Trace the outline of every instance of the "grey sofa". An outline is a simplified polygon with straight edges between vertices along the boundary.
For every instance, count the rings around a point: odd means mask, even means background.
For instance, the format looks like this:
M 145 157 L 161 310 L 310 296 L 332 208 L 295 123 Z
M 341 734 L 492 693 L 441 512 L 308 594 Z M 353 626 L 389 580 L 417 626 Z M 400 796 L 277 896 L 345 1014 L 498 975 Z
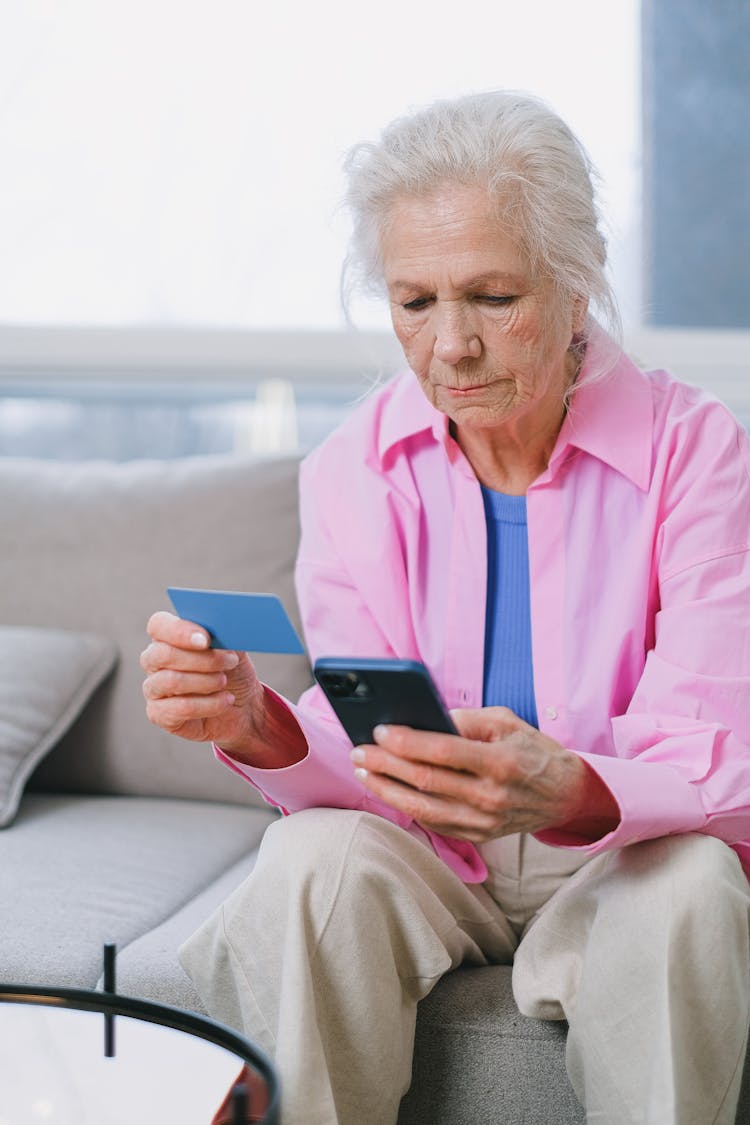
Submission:
M 262 833 L 275 815 L 244 782 L 216 762 L 208 746 L 187 744 L 152 727 L 144 717 L 139 662 L 148 614 L 167 605 L 168 584 L 275 591 L 296 618 L 292 573 L 298 530 L 295 458 L 257 461 L 242 457 L 206 457 L 169 462 L 71 463 L 0 459 L 0 684 L 0 756 L 9 727 L 2 705 L 27 717 L 46 715 L 47 730 L 32 730 L 14 764 L 11 788 L 20 800 L 0 834 L 0 982 L 94 988 L 100 979 L 102 942 L 116 942 L 118 991 L 199 1011 L 200 1001 L 176 960 L 176 947 L 251 870 Z M 567 1082 L 564 1065 L 565 1027 L 521 1018 L 512 1000 L 508 968 L 461 969 L 445 978 L 421 1005 L 412 1086 L 402 1105 L 401 1125 L 578 1125 L 585 1117 Z M 311 680 L 304 657 L 258 657 L 261 674 L 276 688 L 295 699 Z M 44 663 L 39 655 L 71 640 L 71 656 Z M 750 1084 L 746 1081 L 739 1121 L 750 1122 Z M 56 683 L 63 666 L 73 683 Z

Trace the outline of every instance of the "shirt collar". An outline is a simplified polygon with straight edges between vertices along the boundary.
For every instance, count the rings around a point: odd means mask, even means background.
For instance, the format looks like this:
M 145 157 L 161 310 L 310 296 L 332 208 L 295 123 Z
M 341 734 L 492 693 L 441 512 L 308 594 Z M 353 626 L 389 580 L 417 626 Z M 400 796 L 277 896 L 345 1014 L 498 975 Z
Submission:
M 581 385 L 576 389 L 550 461 L 548 472 L 552 475 L 573 449 L 584 451 L 606 463 L 645 490 L 649 485 L 652 463 L 653 402 L 648 378 L 620 349 L 602 329 L 594 325 L 590 332 L 580 376 Z M 392 448 L 411 437 L 430 430 L 437 442 L 449 448 L 449 418 L 430 403 L 413 373 L 408 370 L 393 379 L 387 405 L 382 415 L 377 448 L 381 462 Z
M 651 476 L 653 451 L 653 399 L 648 377 L 615 343 L 602 329 L 595 327 L 591 333 L 580 375 L 581 384 L 575 391 L 549 464 L 549 471 L 552 475 L 573 448 L 584 451 L 609 465 L 644 490 L 648 488 Z
M 378 436 L 378 456 L 382 462 L 391 449 L 405 440 L 422 432 L 431 431 L 438 442 L 444 444 L 448 437 L 449 418 L 429 402 L 413 372 L 407 370 L 394 378 L 387 404 L 382 416 Z

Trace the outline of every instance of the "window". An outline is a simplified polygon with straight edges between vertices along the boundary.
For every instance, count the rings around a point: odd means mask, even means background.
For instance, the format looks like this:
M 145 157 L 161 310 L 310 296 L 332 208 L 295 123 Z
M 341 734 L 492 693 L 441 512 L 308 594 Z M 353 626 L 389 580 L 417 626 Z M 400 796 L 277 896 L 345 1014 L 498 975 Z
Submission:
M 343 0 L 253 2 L 249 0 L 32 0 L 22 4 L 0 1 L 3 32 L 0 42 L 0 249 L 0 325 L 230 326 L 248 329 L 339 329 L 338 279 L 346 232 L 338 207 L 342 155 L 351 144 L 374 137 L 392 116 L 441 96 L 494 87 L 524 88 L 546 98 L 577 132 L 604 178 L 604 207 L 611 221 L 612 271 L 626 320 L 637 320 L 639 297 L 639 4 L 634 0 L 524 1 L 478 0 L 466 8 L 437 0 L 429 6 L 386 0 L 366 6 Z M 384 328 L 385 310 L 363 306 L 357 314 L 364 327 Z

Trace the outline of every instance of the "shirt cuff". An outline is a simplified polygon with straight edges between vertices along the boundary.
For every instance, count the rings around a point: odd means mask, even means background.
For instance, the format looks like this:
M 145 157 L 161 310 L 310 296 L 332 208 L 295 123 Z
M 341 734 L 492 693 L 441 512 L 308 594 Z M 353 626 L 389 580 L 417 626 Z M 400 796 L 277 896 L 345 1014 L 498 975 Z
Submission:
M 619 807 L 621 820 L 615 829 L 596 840 L 586 842 L 559 829 L 551 829 L 533 834 L 540 842 L 554 846 L 572 848 L 594 855 L 640 841 L 667 835 L 702 830 L 706 825 L 707 817 L 698 792 L 676 768 L 665 764 L 581 753 L 580 757 L 593 769 L 610 790 Z
M 299 761 L 288 766 L 277 768 L 259 768 L 237 761 L 215 744 L 214 751 L 219 760 L 254 785 L 268 803 L 280 808 L 284 813 L 312 807 L 358 808 L 366 796 L 366 790 L 354 775 L 354 768 L 348 756 L 352 746 L 347 738 L 337 736 L 332 723 L 302 710 L 264 684 L 265 691 L 287 709 L 298 725 L 307 743 L 307 754 Z

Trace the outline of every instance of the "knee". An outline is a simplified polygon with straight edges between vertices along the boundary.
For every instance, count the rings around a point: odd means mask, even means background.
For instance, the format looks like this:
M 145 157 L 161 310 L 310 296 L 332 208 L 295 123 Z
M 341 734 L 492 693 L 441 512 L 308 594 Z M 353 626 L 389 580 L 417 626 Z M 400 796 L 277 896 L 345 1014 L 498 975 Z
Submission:
M 276 821 L 267 829 L 262 841 L 252 879 L 256 884 L 263 881 L 276 888 L 299 888 L 311 880 L 323 878 L 333 868 L 338 869 L 349 854 L 362 814 L 356 811 L 330 808 L 312 808 L 285 816 Z
M 294 813 L 275 822 L 265 833 L 254 870 L 237 895 L 263 904 L 265 912 L 273 902 L 278 909 L 317 913 L 319 908 L 330 909 L 334 899 L 351 911 L 365 910 L 372 901 L 389 902 L 395 910 L 404 899 L 409 900 L 435 877 L 444 874 L 445 866 L 422 841 L 382 817 L 364 811 L 329 808 L 314 808 Z
M 697 833 L 689 833 L 659 838 L 623 849 L 622 858 L 629 875 L 635 876 L 655 902 L 660 902 L 681 914 L 700 920 L 725 925 L 733 919 L 738 927 L 747 935 L 750 910 L 750 888 L 736 852 L 722 841 L 714 837 Z
M 355 901 L 360 897 L 369 898 L 380 882 L 398 878 L 404 867 L 408 868 L 412 851 L 420 855 L 428 850 L 397 826 L 369 812 L 331 808 L 314 808 L 294 813 L 275 822 L 266 831 L 249 884 L 254 894 L 260 893 L 264 899 L 286 899 L 300 901 L 322 897 L 343 896 Z
M 745 889 L 748 885 L 736 852 L 722 841 L 712 836 L 696 833 L 685 833 L 666 836 L 636 844 L 623 850 L 623 857 L 634 866 L 646 869 L 657 874 L 661 873 L 670 883 L 679 882 L 694 886 L 698 890 L 709 892 L 711 888 L 734 884 Z
M 279 819 L 266 830 L 253 869 L 243 883 L 227 898 L 222 909 L 224 930 L 230 936 L 238 931 L 244 934 L 262 920 L 264 929 L 282 934 L 301 919 L 326 919 L 337 897 L 351 849 L 351 840 L 356 836 L 358 820 L 364 814 L 349 810 L 321 808 L 301 811 Z
M 262 919 L 263 927 L 279 935 L 304 930 L 309 940 L 316 942 L 324 931 L 367 927 L 374 935 L 380 925 L 388 929 L 391 920 L 398 931 L 398 919 L 413 912 L 413 883 L 419 880 L 419 863 L 444 867 L 425 845 L 381 817 L 363 811 L 322 808 L 302 811 L 276 821 L 265 833 L 255 867 L 247 879 L 223 904 L 223 919 L 226 935 L 243 934 Z
M 299 863 L 304 866 L 333 851 L 352 835 L 362 814 L 356 810 L 326 808 L 311 808 L 280 817 L 269 826 L 264 835 L 259 854 L 259 862 L 269 862 L 274 865 L 281 864 L 285 867 Z

